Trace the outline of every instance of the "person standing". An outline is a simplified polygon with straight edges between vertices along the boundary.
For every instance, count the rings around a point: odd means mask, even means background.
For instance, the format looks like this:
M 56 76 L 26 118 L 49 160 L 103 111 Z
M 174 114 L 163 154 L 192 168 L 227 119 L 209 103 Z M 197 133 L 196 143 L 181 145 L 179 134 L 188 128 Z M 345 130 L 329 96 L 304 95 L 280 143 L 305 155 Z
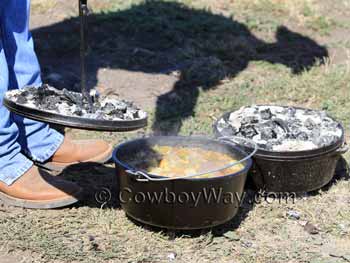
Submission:
M 78 201 L 82 190 L 77 184 L 52 175 L 45 170 L 49 169 L 59 171 L 72 164 L 84 162 L 104 162 L 111 157 L 112 147 L 102 140 L 87 140 L 75 141 L 65 138 L 62 134 L 51 128 L 47 124 L 21 117 L 8 111 L 3 105 L 3 99 L 6 92 L 10 89 L 18 89 L 28 86 L 41 86 L 40 68 L 38 60 L 34 50 L 33 39 L 29 31 L 30 0 L 0 0 L 0 7 L 0 200 L 6 204 L 29 208 L 54 208 L 69 205 Z

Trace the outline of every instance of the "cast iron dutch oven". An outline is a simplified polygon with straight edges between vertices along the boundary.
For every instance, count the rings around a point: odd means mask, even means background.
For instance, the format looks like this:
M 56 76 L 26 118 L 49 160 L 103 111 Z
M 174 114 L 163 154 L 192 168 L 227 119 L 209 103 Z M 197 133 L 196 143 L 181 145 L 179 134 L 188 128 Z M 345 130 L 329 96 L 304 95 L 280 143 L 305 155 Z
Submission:
M 253 158 L 253 165 L 249 173 L 257 187 L 268 192 L 283 193 L 300 193 L 313 191 L 321 188 L 330 182 L 334 175 L 337 163 L 340 158 L 348 149 L 345 139 L 345 134 L 343 126 L 339 123 L 343 135 L 334 143 L 326 147 L 310 150 L 302 151 L 280 152 L 276 152 L 259 149 Z M 214 133 L 217 138 L 222 136 L 217 127 L 217 121 L 213 126 Z M 223 118 L 228 118 L 232 112 L 226 112 L 219 120 Z M 249 151 L 249 146 L 244 148 Z M 307 109 L 299 107 L 294 107 L 301 109 Z
M 126 142 L 118 146 L 114 151 L 113 158 L 115 162 L 120 192 L 119 195 L 121 206 L 128 216 L 140 222 L 151 225 L 171 229 L 196 229 L 207 228 L 222 224 L 233 218 L 238 211 L 248 171 L 251 167 L 252 161 L 249 155 L 238 146 L 228 142 L 200 137 L 159 136 L 139 139 Z M 244 169 L 234 174 L 212 178 L 187 178 L 173 179 L 147 174 L 130 166 L 127 161 L 144 149 L 148 149 L 156 145 L 163 146 L 198 147 L 205 149 L 228 154 L 234 158 L 242 161 Z

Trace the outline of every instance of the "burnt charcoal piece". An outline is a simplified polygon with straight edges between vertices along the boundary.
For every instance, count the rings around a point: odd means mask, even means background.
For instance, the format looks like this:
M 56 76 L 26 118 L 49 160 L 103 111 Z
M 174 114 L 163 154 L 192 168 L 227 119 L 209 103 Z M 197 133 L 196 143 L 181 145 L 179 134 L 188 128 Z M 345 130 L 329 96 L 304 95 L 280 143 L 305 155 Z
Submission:
M 285 141 L 285 137 L 283 137 L 281 138 L 269 141 L 272 146 L 276 145 L 280 145 Z
M 39 97 L 56 96 L 57 96 L 57 95 L 56 91 L 55 91 L 51 89 L 46 85 L 42 85 L 42 86 L 37 88 L 36 90 L 36 94 L 37 93 Z
M 328 117 L 324 117 L 322 120 L 325 125 L 330 125 L 328 124 L 333 123 L 333 120 L 332 119 Z
M 313 142 L 319 147 L 322 148 L 320 147 L 325 147 L 330 145 L 336 142 L 339 139 L 335 136 L 331 135 L 325 135 L 327 136 L 323 136 L 316 138 L 317 139 Z
M 288 108 L 283 107 L 279 108 L 279 107 L 275 109 L 275 113 L 278 115 L 287 115 L 288 109 Z
M 264 144 L 258 143 L 258 147 L 261 149 L 268 151 L 272 151 L 273 150 L 273 146 L 269 143 Z
M 133 114 L 133 118 L 135 119 L 140 118 L 138 109 L 137 112 L 136 110 Z
M 229 115 L 225 115 L 222 119 L 224 123 L 228 124 L 230 121 L 230 115 L 232 114 L 227 114 Z
M 95 107 L 96 111 L 98 111 L 96 110 L 101 108 L 101 105 L 99 101 L 97 101 L 92 105 Z
M 290 130 L 288 134 L 289 139 L 290 138 L 294 138 L 293 139 L 297 138 L 301 131 L 300 132 L 300 127 L 296 126 L 297 125 L 293 125 L 289 127 L 289 131 Z
M 58 97 L 51 96 L 47 96 L 43 98 L 42 97 L 41 104 L 42 109 L 54 110 L 58 110 L 58 104 L 60 101 Z
M 19 93 L 18 97 L 26 97 L 30 96 L 33 92 L 31 93 L 27 90 L 23 91 L 20 95 Z
M 259 118 L 256 116 L 245 116 L 247 117 L 243 117 L 242 122 L 241 120 L 242 125 L 251 124 L 257 123 L 259 122 Z
M 132 120 L 142 118 L 147 114 L 134 106 L 132 102 L 114 99 L 106 97 L 100 98 L 96 91 L 91 93 L 90 93 L 92 101 L 87 101 L 81 93 L 70 91 L 66 89 L 60 90 L 54 88 L 47 85 L 43 85 L 39 88 L 33 87 L 26 87 L 20 91 L 8 91 L 7 97 L 19 104 L 25 105 L 31 108 L 35 107 L 36 108 L 44 111 L 46 110 L 68 116 L 75 116 L 84 118 L 104 120 L 126 120 L 124 119 Z
M 296 139 L 303 141 L 308 141 L 309 137 L 307 133 L 305 132 L 300 132 L 300 133 L 296 135 Z
M 264 149 L 269 151 L 273 149 L 273 145 L 275 145 L 271 142 L 267 142 L 264 148 Z
M 108 102 L 108 103 L 105 104 L 101 109 L 105 114 L 110 115 L 114 114 L 115 110 L 115 108 L 113 104 Z
M 303 125 L 301 121 L 302 120 L 296 119 L 289 119 L 287 123 L 288 129 L 289 129 L 288 136 L 290 138 L 296 138 L 301 131 L 302 125 Z
M 63 98 L 69 101 L 74 104 L 79 105 L 81 107 L 82 96 L 78 95 L 80 94 L 69 92 L 68 90 L 64 89 L 62 90 Z
M 128 108 L 128 107 L 132 107 L 133 106 L 128 106 L 127 104 L 123 102 L 118 102 L 120 103 L 113 104 L 116 110 L 121 112 L 126 113 Z
M 100 120 L 104 120 L 107 119 L 104 113 L 100 111 L 96 113 L 96 119 Z
M 258 133 L 255 128 L 254 125 L 245 125 L 240 128 L 240 133 L 245 137 L 251 139 L 256 135 L 258 134 Z
M 82 109 L 86 112 L 90 114 L 92 114 L 96 112 L 97 108 L 96 109 L 95 105 L 91 104 L 84 100 L 83 101 Z
M 261 111 L 260 110 L 260 115 L 261 119 L 265 120 L 269 120 L 271 119 L 273 115 L 270 109 L 266 109 Z
M 313 129 L 317 128 L 317 124 L 310 118 L 306 119 L 306 120 L 304 124 L 305 127 L 310 130 L 315 130 Z
M 79 109 L 77 109 L 72 113 L 75 115 L 79 116 L 83 116 L 83 111 L 82 110 L 78 108 Z
M 119 116 L 121 114 L 127 113 L 128 108 L 126 104 L 122 102 L 114 104 L 110 102 L 108 102 L 100 109 L 103 111 L 108 115 L 115 115 L 117 114 Z
M 314 129 L 316 130 L 312 130 L 311 134 L 309 134 L 310 140 L 314 141 L 320 137 L 321 135 L 321 131 L 318 129 Z M 317 144 L 316 142 L 315 144 Z
M 264 127 L 260 127 L 260 130 L 259 131 L 261 135 L 261 139 L 266 140 L 276 139 L 277 138 L 277 134 L 275 130 L 271 127 L 266 127 L 266 126 Z
M 20 104 L 24 104 L 28 102 L 27 98 L 24 96 L 23 95 L 19 95 L 17 98 L 17 99 L 16 103 Z
M 290 132 L 287 122 L 279 118 L 275 118 L 274 117 L 273 122 L 276 126 L 275 130 L 277 134 L 279 133 L 276 129 L 279 128 L 285 133 L 286 133 Z
M 37 93 L 37 89 L 39 88 L 33 87 L 25 87 L 21 93 L 22 96 L 27 96 L 32 94 Z
M 293 119 L 288 119 L 287 124 L 289 127 L 294 127 L 292 126 L 296 127 L 301 128 L 303 125 L 302 121 L 300 119 L 296 119 L 297 118 Z
M 335 132 L 340 129 L 340 127 L 339 123 L 333 122 L 326 125 L 326 127 L 330 130 L 334 131 Z
M 133 119 L 133 114 L 131 112 L 127 112 L 125 115 L 123 112 L 116 110 L 111 115 L 114 117 L 122 119 Z
M 91 89 L 93 90 L 90 90 L 90 95 L 89 93 L 92 103 L 95 105 L 100 104 L 99 99 L 100 101 L 100 96 L 99 92 L 95 89 Z

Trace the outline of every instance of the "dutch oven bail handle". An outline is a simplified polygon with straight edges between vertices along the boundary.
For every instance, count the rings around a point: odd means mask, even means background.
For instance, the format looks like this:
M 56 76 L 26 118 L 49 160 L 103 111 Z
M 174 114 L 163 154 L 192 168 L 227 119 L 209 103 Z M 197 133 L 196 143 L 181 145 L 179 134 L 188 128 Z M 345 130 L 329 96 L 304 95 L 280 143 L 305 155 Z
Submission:
M 336 150 L 336 154 L 340 154 L 340 155 L 344 154 L 349 151 L 349 146 L 345 140 L 343 144 L 339 149 Z
M 229 164 L 219 169 L 214 170 L 206 172 L 180 177 L 170 178 L 156 178 L 143 171 L 139 171 L 127 170 L 125 171 L 136 176 L 144 177 L 142 178 L 136 178 L 136 180 L 140 182 L 157 181 L 168 181 L 180 179 L 185 179 L 194 177 L 198 177 L 204 175 L 213 173 L 228 169 L 245 161 L 249 159 L 254 156 L 258 149 L 258 145 L 254 141 L 241 137 L 220 137 L 216 140 L 228 143 L 232 145 L 236 146 L 237 142 L 233 141 L 238 139 L 243 141 L 246 143 L 251 144 L 255 147 L 253 147 L 253 151 L 245 157 L 238 161 Z

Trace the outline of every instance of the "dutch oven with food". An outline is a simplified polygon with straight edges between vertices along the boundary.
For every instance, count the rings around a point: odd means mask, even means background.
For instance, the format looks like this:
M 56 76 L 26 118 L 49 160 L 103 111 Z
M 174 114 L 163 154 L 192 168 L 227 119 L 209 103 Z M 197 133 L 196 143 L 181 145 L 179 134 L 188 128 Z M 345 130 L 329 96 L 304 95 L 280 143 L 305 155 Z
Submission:
M 122 144 L 117 147 L 113 156 L 116 165 L 117 177 L 119 181 L 120 191 L 119 195 L 121 204 L 127 215 L 143 223 L 173 229 L 194 229 L 210 227 L 221 224 L 233 218 L 238 212 L 247 175 L 252 163 L 251 157 L 254 153 L 254 150 L 248 154 L 236 143 L 200 137 L 166 136 L 158 136 L 133 140 Z

